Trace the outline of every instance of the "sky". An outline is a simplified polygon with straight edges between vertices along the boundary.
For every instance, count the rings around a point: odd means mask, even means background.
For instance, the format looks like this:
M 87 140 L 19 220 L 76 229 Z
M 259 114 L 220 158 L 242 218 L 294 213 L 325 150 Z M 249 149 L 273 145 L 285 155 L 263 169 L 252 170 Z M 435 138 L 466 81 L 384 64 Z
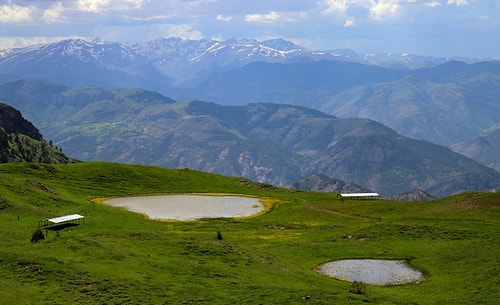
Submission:
M 349 48 L 359 53 L 404 53 L 434 56 L 500 57 L 500 0 L 0 0 L 0 49 L 4 49 L 57 41 L 68 38 L 100 39 L 116 42 L 143 42 L 163 37 L 178 37 L 186 39 L 205 39 L 224 40 L 232 38 L 265 40 L 276 38 L 284 38 L 311 50 L 326 50 Z

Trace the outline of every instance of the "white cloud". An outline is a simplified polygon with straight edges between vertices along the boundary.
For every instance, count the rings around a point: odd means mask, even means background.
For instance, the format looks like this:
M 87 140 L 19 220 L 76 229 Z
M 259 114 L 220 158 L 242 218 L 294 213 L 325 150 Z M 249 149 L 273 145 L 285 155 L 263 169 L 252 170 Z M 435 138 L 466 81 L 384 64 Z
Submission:
M 61 16 L 62 12 L 65 10 L 63 6 L 60 2 L 55 3 L 50 9 L 45 10 L 44 15 L 43 13 L 42 19 L 46 21 L 51 23 L 53 22 L 57 22 L 61 21 L 62 17 Z
M 5 23 L 19 23 L 31 21 L 32 17 L 31 16 L 35 8 L 29 7 L 25 7 L 14 5 L 10 5 L 10 1 L 5 5 L 0 6 L 0 22 Z
M 441 5 L 441 3 L 437 1 L 432 1 L 434 2 L 427 2 L 423 4 L 424 6 L 432 8 L 436 7 Z
M 129 20 L 139 21 L 148 22 L 156 21 L 161 20 L 166 20 L 173 17 L 170 15 L 154 15 L 156 16 L 139 17 L 135 17 L 123 16 L 124 19 Z
M 219 14 L 219 15 L 216 16 L 216 20 L 219 21 L 231 21 L 232 19 L 232 17 L 230 16 L 226 16 L 228 17 Z
M 303 12 L 299 11 L 295 12 L 282 12 L 272 11 L 266 14 L 248 14 L 244 17 L 246 22 L 262 23 L 295 23 L 301 20 L 305 20 L 308 12 Z
M 355 25 L 355 21 L 352 19 L 347 19 L 344 24 L 343 26 L 346 27 L 350 27 Z
M 222 36 L 218 35 L 215 35 L 209 38 L 212 40 L 218 41 L 222 41 L 224 40 Z
M 68 23 L 72 20 L 77 20 L 81 21 L 82 13 L 99 14 L 106 15 L 113 15 L 109 13 L 115 11 L 130 11 L 134 10 L 139 11 L 147 0 L 73 0 L 69 1 L 56 1 L 51 7 L 45 8 L 39 7 L 39 10 L 43 10 L 43 13 L 38 16 L 43 21 L 49 23 L 64 22 Z M 153 20 L 158 19 L 161 17 L 153 16 L 148 16 L 142 20 Z M 122 16 L 123 18 L 130 19 L 136 19 L 126 16 Z
M 162 26 L 162 30 L 167 34 L 161 36 L 172 37 L 178 37 L 186 39 L 197 40 L 201 39 L 204 37 L 203 36 L 200 31 L 194 30 L 192 26 L 187 24 L 180 24 L 176 25 L 164 25 Z
M 370 9 L 370 16 L 375 19 L 380 20 L 397 15 L 398 12 L 400 7 L 399 2 L 399 0 L 381 0 L 376 3 L 374 1 L 373 4 L 371 8 Z
M 469 4 L 469 0 L 448 0 L 447 3 L 448 5 L 452 5 L 461 6 Z
M 271 23 L 280 19 L 281 18 L 281 14 L 280 13 L 275 11 L 271 11 L 270 13 L 266 14 L 250 14 L 246 15 L 245 20 L 245 21 L 250 22 L 254 22 Z
M 326 13 L 339 12 L 345 12 L 347 9 L 349 0 L 326 0 L 325 3 L 327 7 L 325 10 Z
M 143 4 L 146 0 L 78 0 L 76 4 L 77 11 L 78 10 L 94 13 L 98 13 L 103 11 L 116 10 L 120 11 L 125 10 L 129 10 L 141 8 Z
M 108 6 L 109 6 L 110 2 L 109 0 L 79 0 L 76 4 L 77 9 L 82 11 L 91 12 L 98 12 L 104 8 Z

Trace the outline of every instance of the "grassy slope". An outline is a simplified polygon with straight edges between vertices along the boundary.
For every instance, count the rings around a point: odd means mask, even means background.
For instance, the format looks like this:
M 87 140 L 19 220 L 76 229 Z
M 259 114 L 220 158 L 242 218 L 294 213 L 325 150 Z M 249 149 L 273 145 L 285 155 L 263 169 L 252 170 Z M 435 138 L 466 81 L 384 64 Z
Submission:
M 499 298 L 499 219 L 500 194 L 464 194 L 439 200 L 416 203 L 404 203 L 385 201 L 347 201 L 341 204 L 334 194 L 303 192 L 269 188 L 238 178 L 230 178 L 189 170 L 167 170 L 162 168 L 103 163 L 79 163 L 70 165 L 0 164 L 0 304 L 331 304 L 495 304 Z M 248 194 L 280 199 L 266 215 L 246 220 L 217 219 L 189 222 L 161 222 L 144 219 L 141 215 L 89 202 L 97 197 L 170 192 L 174 193 L 205 192 Z M 364 295 L 350 293 L 353 284 L 336 280 L 317 274 L 313 269 L 320 264 L 337 258 L 405 258 L 426 274 L 427 280 L 421 284 L 389 287 L 366 286 Z M 38 243 L 30 243 L 31 235 L 40 219 L 78 212 L 86 216 L 85 224 L 61 232 L 58 238 L 54 232 Z M 222 231 L 223 241 L 216 240 L 216 231 Z

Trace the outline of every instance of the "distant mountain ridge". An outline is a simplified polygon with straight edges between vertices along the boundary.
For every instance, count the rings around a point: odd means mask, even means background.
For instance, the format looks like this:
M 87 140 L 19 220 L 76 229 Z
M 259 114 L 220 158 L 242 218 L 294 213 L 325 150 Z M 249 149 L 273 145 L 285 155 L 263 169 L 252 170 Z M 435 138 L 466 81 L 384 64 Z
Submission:
M 282 186 L 290 185 L 312 174 L 321 174 L 340 180 L 352 182 L 387 196 L 418 188 L 438 197 L 465 190 L 483 190 L 496 188 L 500 183 L 500 173 L 442 147 L 429 142 L 409 139 L 372 120 L 357 118 L 338 118 L 310 108 L 281 104 L 259 103 L 242 106 L 227 106 L 200 101 L 176 102 L 159 94 L 139 89 L 106 90 L 94 87 L 72 88 L 48 84 L 38 81 L 17 81 L 12 83 L 0 85 L 0 99 L 7 100 L 20 109 L 71 156 L 81 160 L 101 160 L 128 163 L 157 165 L 169 168 L 189 168 L 231 176 L 242 176 L 256 181 Z
M 11 79 L 22 78 L 42 79 L 56 83 L 71 86 L 87 86 L 92 85 L 110 88 L 129 86 L 142 87 L 153 89 L 165 86 L 168 88 L 171 81 L 168 77 L 162 74 L 143 57 L 134 45 L 96 41 L 87 41 L 80 39 L 68 39 L 60 42 L 7 50 L 0 53 L 0 69 L 4 75 L 10 75 Z
M 442 145 L 451 145 L 476 136 L 499 122 L 500 112 L 500 106 L 497 93 L 500 93 L 500 64 L 490 64 L 499 67 L 496 74 L 487 73 L 479 77 L 468 75 L 463 82 L 453 83 L 446 81 L 433 82 L 414 76 L 409 76 L 395 81 L 369 84 L 346 90 L 329 98 L 316 108 L 341 117 L 366 117 L 382 123 L 407 136 L 419 139 L 426 139 Z
M 429 67 L 453 60 L 460 60 L 466 62 L 477 62 L 485 59 L 445 58 L 404 54 L 359 54 L 352 50 L 346 49 L 312 51 L 282 39 L 273 39 L 260 42 L 254 39 L 232 39 L 221 41 L 203 39 L 199 40 L 188 40 L 172 37 L 170 38 L 160 38 L 143 43 L 127 43 L 109 42 L 98 39 L 91 41 L 80 39 L 66 39 L 58 42 L 12 49 L 0 50 L 0 70 L 5 74 L 20 78 L 38 78 L 69 86 L 83 86 L 94 85 L 109 88 L 115 88 L 127 86 L 140 87 L 168 94 L 169 90 L 184 83 L 196 83 L 214 73 L 240 67 L 253 62 L 285 63 L 302 62 L 311 62 L 325 60 L 346 61 L 402 69 L 411 69 Z

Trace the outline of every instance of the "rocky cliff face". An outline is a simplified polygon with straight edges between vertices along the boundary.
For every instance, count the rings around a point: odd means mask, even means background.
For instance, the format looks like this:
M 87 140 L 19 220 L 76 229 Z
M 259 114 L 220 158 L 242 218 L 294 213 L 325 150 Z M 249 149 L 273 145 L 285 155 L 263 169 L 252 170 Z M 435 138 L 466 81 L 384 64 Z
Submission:
M 55 163 L 69 163 L 73 161 L 55 147 L 43 140 L 43 136 L 35 126 L 23 117 L 20 111 L 6 104 L 0 103 L 0 163 L 17 162 Z
M 16 133 L 23 134 L 35 140 L 41 141 L 43 138 L 39 131 L 32 123 L 28 121 L 22 116 L 21 112 L 7 104 L 0 103 L 0 127 L 3 128 L 6 133 Z

